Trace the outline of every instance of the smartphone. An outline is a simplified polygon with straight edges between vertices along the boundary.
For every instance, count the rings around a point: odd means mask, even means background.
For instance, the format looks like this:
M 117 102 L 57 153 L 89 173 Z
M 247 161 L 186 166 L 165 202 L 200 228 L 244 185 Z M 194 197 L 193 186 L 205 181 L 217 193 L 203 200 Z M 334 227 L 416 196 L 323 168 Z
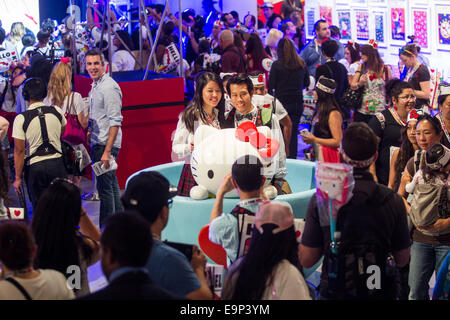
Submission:
M 309 135 L 309 131 L 306 129 L 302 129 L 300 132 L 301 135 Z

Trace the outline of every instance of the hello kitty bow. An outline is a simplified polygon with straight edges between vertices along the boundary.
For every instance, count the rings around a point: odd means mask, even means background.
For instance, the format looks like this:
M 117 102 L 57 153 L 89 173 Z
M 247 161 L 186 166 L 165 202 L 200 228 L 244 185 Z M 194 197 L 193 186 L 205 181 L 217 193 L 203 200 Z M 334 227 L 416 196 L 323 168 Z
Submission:
M 70 64 L 71 60 L 70 57 L 62 57 L 61 59 L 61 63 L 68 64 Z
M 375 39 L 371 39 L 368 44 L 374 48 L 376 49 L 378 48 L 378 44 L 376 40 Z
M 241 123 L 236 130 L 235 137 L 239 140 L 243 142 L 248 142 L 257 149 L 260 156 L 265 159 L 270 159 L 278 152 L 280 144 L 278 140 L 267 137 L 261 132 L 258 131 L 254 123 L 250 121 L 246 121 Z
M 356 50 L 357 50 L 356 47 L 356 43 L 352 41 L 348 41 L 348 44 L 346 44 L 352 47 Z

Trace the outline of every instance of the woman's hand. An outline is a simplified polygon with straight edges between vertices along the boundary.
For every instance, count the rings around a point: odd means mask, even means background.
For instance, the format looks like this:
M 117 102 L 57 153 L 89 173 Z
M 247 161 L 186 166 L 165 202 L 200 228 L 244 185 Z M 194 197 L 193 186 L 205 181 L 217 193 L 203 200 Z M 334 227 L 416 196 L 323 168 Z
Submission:
M 304 142 L 308 144 L 310 144 L 315 143 L 316 139 L 316 138 L 312 133 L 309 133 L 305 134 L 301 134 L 302 137 Z
M 418 229 L 421 230 L 425 230 L 431 232 L 440 232 L 450 228 L 450 218 L 445 218 L 447 219 L 438 219 L 434 224 L 426 226 L 419 227 Z

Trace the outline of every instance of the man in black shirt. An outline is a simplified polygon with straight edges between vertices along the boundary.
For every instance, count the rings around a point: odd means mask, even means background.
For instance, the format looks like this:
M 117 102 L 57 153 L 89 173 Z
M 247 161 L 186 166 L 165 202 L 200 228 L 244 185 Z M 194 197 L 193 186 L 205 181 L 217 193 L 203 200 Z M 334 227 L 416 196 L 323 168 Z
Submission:
M 405 207 L 400 196 L 384 187 L 374 182 L 372 176 L 368 170 L 369 166 L 377 158 L 377 138 L 371 129 L 364 123 L 352 123 L 344 134 L 341 153 L 345 162 L 353 167 L 353 174 L 355 181 L 353 192 L 353 198 L 363 195 L 367 198 L 372 196 L 376 190 L 382 189 L 383 193 L 387 193 L 386 200 L 376 203 L 376 217 L 377 225 L 375 230 L 379 230 L 381 239 L 390 243 L 390 248 L 386 248 L 392 252 L 397 267 L 401 268 L 408 264 L 410 255 L 410 238 L 407 224 Z M 306 219 L 306 223 L 302 238 L 302 242 L 299 249 L 299 256 L 301 265 L 306 268 L 314 266 L 324 254 L 319 291 L 322 298 L 330 298 L 328 289 L 329 277 L 330 245 L 331 241 L 329 219 L 327 223 L 319 214 L 316 194 L 310 199 Z M 357 215 L 359 219 L 355 219 L 355 215 L 347 215 L 347 219 L 352 218 L 353 223 L 363 223 L 366 214 L 365 210 L 360 210 Z M 351 200 L 346 205 L 346 214 L 354 204 Z

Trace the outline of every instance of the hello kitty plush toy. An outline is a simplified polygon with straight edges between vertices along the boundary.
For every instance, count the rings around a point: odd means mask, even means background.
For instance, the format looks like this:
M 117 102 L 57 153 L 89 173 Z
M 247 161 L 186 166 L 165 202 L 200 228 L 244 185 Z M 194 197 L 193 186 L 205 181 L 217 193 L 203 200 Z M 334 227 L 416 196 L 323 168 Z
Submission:
M 193 187 L 190 191 L 190 195 L 192 199 L 200 200 L 208 198 L 209 193 L 215 194 L 219 188 L 223 179 L 231 170 L 233 163 L 242 156 L 247 155 L 253 155 L 259 158 L 264 167 L 263 173 L 266 177 L 266 183 L 264 191 L 269 198 L 274 198 L 278 195 L 276 188 L 270 184 L 272 178 L 276 171 L 278 151 L 280 144 L 278 140 L 271 138 L 271 129 L 265 126 L 256 127 L 251 120 L 243 123 L 237 128 L 219 130 L 210 126 L 200 126 L 196 131 L 194 137 L 194 144 L 195 148 L 192 154 L 191 161 L 191 168 L 192 174 L 198 186 Z M 232 191 L 225 196 L 228 197 L 238 197 L 237 191 Z

